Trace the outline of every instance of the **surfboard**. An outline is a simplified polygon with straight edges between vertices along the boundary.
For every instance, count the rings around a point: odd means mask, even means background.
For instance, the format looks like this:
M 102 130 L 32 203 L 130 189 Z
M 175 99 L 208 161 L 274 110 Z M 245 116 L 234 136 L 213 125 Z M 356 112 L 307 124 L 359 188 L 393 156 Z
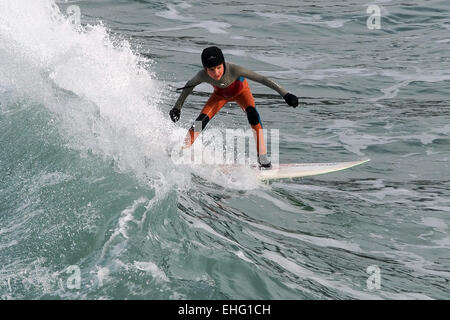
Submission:
M 369 158 L 364 160 L 345 162 L 323 163 L 299 163 L 285 164 L 273 165 L 272 169 L 264 170 L 260 170 L 257 174 L 258 179 L 263 180 L 285 179 L 290 178 L 294 178 L 318 175 L 323 174 L 340 171 L 346 169 L 356 166 L 360 165 L 371 160 Z

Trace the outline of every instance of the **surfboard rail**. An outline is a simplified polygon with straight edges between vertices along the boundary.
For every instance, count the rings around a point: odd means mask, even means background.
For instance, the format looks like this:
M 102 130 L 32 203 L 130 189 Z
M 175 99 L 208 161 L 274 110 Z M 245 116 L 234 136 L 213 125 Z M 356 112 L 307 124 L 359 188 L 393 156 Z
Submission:
M 370 161 L 370 159 L 361 160 L 346 162 L 322 163 L 300 163 L 284 164 L 274 165 L 271 169 L 267 170 L 260 170 L 257 175 L 258 179 L 263 180 L 283 179 L 290 178 L 294 178 L 318 175 L 328 173 L 340 171 L 346 169 L 357 166 Z

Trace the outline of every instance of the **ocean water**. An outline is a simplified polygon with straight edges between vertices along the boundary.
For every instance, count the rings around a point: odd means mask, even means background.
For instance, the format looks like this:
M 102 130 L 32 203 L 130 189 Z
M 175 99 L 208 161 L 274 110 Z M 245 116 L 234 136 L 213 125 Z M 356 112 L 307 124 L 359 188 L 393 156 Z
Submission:
M 448 1 L 282 1 L 225 2 L 221 1 L 86 0 L 74 1 L 34 0 L 0 0 L 0 299 L 449 299 L 450 261 L 450 13 Z M 208 85 L 200 85 L 185 103 L 179 123 L 173 124 L 167 115 L 179 95 L 174 89 L 183 86 L 201 67 L 200 52 L 210 44 L 222 47 L 226 59 L 268 76 L 299 97 L 301 104 L 296 110 L 286 105 L 276 92 L 250 81 L 265 130 L 279 130 L 279 162 L 334 162 L 370 158 L 371 162 L 348 170 L 320 176 L 262 183 L 247 169 L 236 177 L 221 174 L 215 167 L 173 163 L 166 152 L 181 141 L 212 90 Z M 236 104 L 226 105 L 210 123 L 198 145 L 215 145 L 213 129 L 248 129 L 247 118 Z M 370 19 L 369 4 L 379 10 L 379 28 L 371 28 L 378 20 Z

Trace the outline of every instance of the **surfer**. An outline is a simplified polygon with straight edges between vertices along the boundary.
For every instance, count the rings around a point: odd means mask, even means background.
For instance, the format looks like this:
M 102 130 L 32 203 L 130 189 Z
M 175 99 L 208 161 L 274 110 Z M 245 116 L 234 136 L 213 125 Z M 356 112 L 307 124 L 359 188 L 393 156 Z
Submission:
M 177 122 L 180 117 L 181 109 L 187 97 L 193 90 L 195 86 L 205 82 L 210 84 L 214 87 L 214 91 L 206 103 L 200 114 L 196 119 L 196 123 L 201 123 L 201 128 L 195 129 L 195 124 L 189 129 L 185 139 L 185 143 L 184 148 L 188 148 L 192 145 L 199 134 L 218 111 L 228 102 L 236 102 L 246 113 L 250 125 L 253 130 L 256 143 L 257 153 L 257 160 L 260 167 L 267 168 L 271 168 L 271 163 L 267 156 L 261 121 L 259 114 L 255 107 L 254 98 L 246 79 L 247 78 L 262 84 L 276 91 L 283 97 L 287 104 L 295 108 L 298 106 L 298 98 L 277 84 L 266 77 L 237 65 L 225 61 L 222 51 L 218 47 L 212 46 L 203 50 L 201 57 L 203 68 L 192 79 L 188 81 L 184 87 L 176 90 L 183 90 L 180 95 L 174 106 L 169 113 L 173 122 Z

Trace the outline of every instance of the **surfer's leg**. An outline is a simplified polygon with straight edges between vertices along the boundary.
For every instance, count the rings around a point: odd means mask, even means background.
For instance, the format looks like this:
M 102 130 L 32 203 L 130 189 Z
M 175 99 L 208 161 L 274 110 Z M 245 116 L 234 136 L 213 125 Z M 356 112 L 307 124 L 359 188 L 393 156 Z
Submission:
M 203 129 L 205 128 L 208 123 L 213 117 L 227 102 L 227 100 L 214 93 L 213 93 L 205 105 L 200 114 L 195 121 L 195 122 L 191 127 L 186 135 L 184 148 L 189 148 L 193 144 L 195 140 Z
M 254 98 L 248 85 L 245 80 L 245 87 L 243 91 L 234 99 L 246 113 L 248 121 L 251 126 L 253 130 L 254 136 L 256 142 L 257 152 L 258 156 L 262 155 L 266 155 L 267 152 L 264 140 L 263 130 L 259 114 L 255 107 L 255 103 Z

